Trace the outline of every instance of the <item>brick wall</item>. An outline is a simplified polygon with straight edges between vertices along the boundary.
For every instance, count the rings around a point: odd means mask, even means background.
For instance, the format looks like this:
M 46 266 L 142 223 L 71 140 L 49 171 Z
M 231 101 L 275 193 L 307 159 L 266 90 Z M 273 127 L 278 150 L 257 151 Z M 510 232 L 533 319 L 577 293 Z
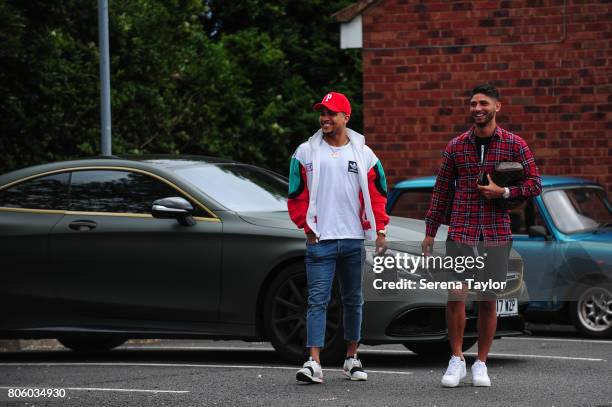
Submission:
M 457 1 L 383 0 L 363 12 L 363 65 L 364 129 L 369 142 L 383 162 L 391 185 L 402 179 L 436 173 L 442 151 L 449 140 L 470 126 L 467 98 L 469 90 L 477 83 L 489 82 L 499 87 L 502 98 L 502 111 L 497 115 L 500 125 L 523 137 L 535 153 L 538 166 L 543 174 L 579 176 L 599 181 L 612 193 L 612 146 L 610 142 L 612 131 L 612 86 L 611 82 L 612 4 L 604 1 L 548 0 Z

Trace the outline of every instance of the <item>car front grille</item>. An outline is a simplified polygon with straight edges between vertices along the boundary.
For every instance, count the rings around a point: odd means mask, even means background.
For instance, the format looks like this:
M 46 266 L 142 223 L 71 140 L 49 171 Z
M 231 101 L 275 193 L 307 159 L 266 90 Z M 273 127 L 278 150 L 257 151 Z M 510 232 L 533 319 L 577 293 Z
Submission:
M 386 330 L 386 335 L 393 337 L 404 337 L 434 335 L 447 335 L 445 307 L 423 307 L 409 310 L 401 314 L 390 323 Z M 497 329 L 497 333 L 501 334 L 518 333 L 523 332 L 525 325 L 523 317 L 519 315 L 514 316 L 498 318 Z M 464 332 L 466 336 L 473 337 L 478 335 L 477 324 L 478 313 L 476 309 L 471 308 L 466 311 L 466 324 Z
M 426 308 L 418 308 L 412 309 L 402 314 L 391 322 L 386 330 L 387 336 L 408 336 L 423 335 L 444 334 L 446 330 L 445 311 L 445 307 L 428 307 Z

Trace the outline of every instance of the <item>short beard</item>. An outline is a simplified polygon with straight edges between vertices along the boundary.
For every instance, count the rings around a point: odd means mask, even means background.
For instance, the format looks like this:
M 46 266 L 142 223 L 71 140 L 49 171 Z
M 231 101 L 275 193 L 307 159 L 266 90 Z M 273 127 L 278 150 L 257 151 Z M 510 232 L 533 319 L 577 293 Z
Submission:
M 482 128 L 486 127 L 493 119 L 494 119 L 495 115 L 493 111 L 485 116 L 485 120 L 482 122 L 476 122 L 474 117 L 473 120 L 474 120 L 477 127 Z
M 335 136 L 336 132 L 335 128 L 334 130 L 333 128 L 331 131 L 327 132 L 323 131 L 322 127 L 321 129 L 323 136 Z

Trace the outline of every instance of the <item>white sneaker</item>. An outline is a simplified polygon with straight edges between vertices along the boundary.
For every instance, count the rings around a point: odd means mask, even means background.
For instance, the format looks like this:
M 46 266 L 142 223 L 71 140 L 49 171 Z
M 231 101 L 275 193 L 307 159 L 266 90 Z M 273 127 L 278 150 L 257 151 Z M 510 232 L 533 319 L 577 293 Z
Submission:
M 466 375 L 466 364 L 464 360 L 457 356 L 452 356 L 449 362 L 448 367 L 441 381 L 442 386 L 447 387 L 457 387 L 461 379 L 463 379 Z
M 368 376 L 364 370 L 361 362 L 356 356 L 347 358 L 343 365 L 343 374 L 351 380 L 356 381 L 366 381 Z
M 471 367 L 473 386 L 486 387 L 490 387 L 491 383 L 490 379 L 487 373 L 487 368 L 485 363 L 477 359 Z
M 323 374 L 322 370 L 321 365 L 314 360 L 311 356 L 309 359 L 303 366 L 296 374 L 296 380 L 303 382 L 312 383 L 323 383 Z

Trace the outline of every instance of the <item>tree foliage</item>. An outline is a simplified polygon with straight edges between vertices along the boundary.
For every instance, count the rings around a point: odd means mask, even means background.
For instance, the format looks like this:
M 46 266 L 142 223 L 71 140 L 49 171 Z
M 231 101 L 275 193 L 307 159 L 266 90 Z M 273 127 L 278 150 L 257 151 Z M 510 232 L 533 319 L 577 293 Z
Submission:
M 284 172 L 288 158 L 296 146 L 317 128 L 316 116 L 309 107 L 330 90 L 345 92 L 353 102 L 354 110 L 351 127 L 361 130 L 361 67 L 359 51 L 339 50 L 339 26 L 330 16 L 353 0 L 163 0 L 109 0 L 113 142 L 113 154 L 165 153 L 213 155 L 253 163 Z M 0 173 L 37 163 L 98 154 L 100 138 L 98 32 L 96 2 L 79 0 L 11 1 L 3 0 L 0 6 Z

